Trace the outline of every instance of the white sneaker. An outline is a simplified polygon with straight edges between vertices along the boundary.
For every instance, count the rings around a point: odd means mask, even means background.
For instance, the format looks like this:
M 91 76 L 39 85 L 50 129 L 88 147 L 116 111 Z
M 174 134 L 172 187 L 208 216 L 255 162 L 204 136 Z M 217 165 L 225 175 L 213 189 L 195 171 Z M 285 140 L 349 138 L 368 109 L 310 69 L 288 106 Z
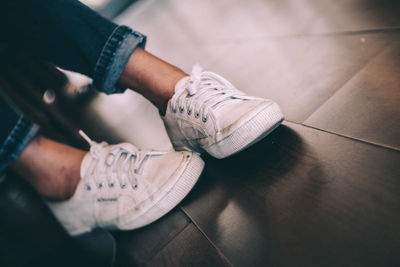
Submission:
M 279 106 L 271 100 L 249 96 L 238 90 L 224 78 L 212 72 L 202 72 L 201 66 L 195 65 L 193 69 L 191 75 L 180 80 L 175 87 L 175 93 L 168 103 L 167 111 L 163 119 L 170 138 L 176 150 L 192 150 L 200 153 L 205 151 L 217 158 L 224 158 L 240 151 L 260 140 L 281 124 L 284 118 Z
M 89 139 L 84 133 L 80 132 L 91 146 L 90 150 L 83 159 L 81 166 L 81 180 L 72 198 L 62 202 L 48 202 L 49 206 L 55 215 L 71 235 L 75 235 L 89 231 L 95 227 L 114 229 L 130 230 L 149 224 L 163 216 L 179 203 L 190 191 L 198 179 L 204 166 L 204 162 L 198 155 L 191 152 L 162 152 L 142 151 L 127 142 L 115 145 L 109 145 L 105 142 L 97 143 Z

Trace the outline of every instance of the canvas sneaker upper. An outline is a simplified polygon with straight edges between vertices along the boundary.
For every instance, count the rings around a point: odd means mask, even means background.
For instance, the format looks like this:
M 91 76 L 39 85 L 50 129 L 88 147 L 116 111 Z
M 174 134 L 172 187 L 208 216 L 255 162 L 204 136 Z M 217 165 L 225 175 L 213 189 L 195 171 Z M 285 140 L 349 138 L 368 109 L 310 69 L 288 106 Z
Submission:
M 128 143 L 123 143 L 115 145 L 109 145 L 105 142 L 97 143 L 89 139 L 82 131 L 81 133 L 91 146 L 90 150 L 83 159 L 81 166 L 81 180 L 74 194 L 69 200 L 61 202 L 48 202 L 49 206 L 66 229 L 73 235 L 89 231 L 95 227 L 101 227 L 109 229 L 134 229 L 150 223 L 162 216 L 179 203 L 191 189 L 199 177 L 204 165 L 200 157 L 192 153 L 143 151 Z
M 218 158 L 223 158 L 241 150 L 278 125 L 283 120 L 283 116 L 277 104 L 270 100 L 257 97 L 249 96 L 237 89 L 226 79 L 214 73 L 202 70 L 199 65 L 195 65 L 190 76 L 181 79 L 175 86 L 175 93 L 168 103 L 167 111 L 163 119 L 170 138 L 176 150 L 193 150 L 199 152 L 205 151 Z M 236 143 L 229 147 L 232 141 Z M 239 135 L 244 135 L 241 140 Z M 251 131 L 247 134 L 243 131 Z

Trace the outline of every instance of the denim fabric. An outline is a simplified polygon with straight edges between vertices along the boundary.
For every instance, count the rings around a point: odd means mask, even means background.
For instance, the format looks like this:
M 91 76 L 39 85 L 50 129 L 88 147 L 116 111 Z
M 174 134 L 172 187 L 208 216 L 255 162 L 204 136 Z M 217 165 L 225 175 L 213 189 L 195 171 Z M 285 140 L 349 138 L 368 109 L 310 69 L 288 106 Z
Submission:
M 0 94 L 0 101 L 1 119 L 2 125 L 0 133 L 0 174 L 2 174 L 10 162 L 16 159 L 38 132 L 39 126 L 22 114 L 6 96 Z
M 120 87 L 117 82 L 125 67 L 131 54 L 139 46 L 144 48 L 146 40 L 145 36 L 125 26 L 119 26 L 98 14 L 77 0 L 1 0 L 0 5 L 0 44 L 4 43 L 9 46 L 17 46 L 41 57 L 65 69 L 81 73 L 93 78 L 94 87 L 98 90 L 107 94 L 124 92 L 125 88 Z M 5 166 L 18 156 L 37 132 L 38 126 L 4 102 L 0 102 L 1 107 L 0 122 L 2 126 L 0 130 L 0 171 L 4 170 Z
M 65 69 L 81 73 L 93 78 L 93 82 L 97 90 L 107 93 L 123 92 L 123 88 L 116 87 L 116 82 L 121 74 L 131 54 L 138 45 L 144 47 L 146 37 L 125 26 L 119 26 L 98 14 L 77 0 L 1 0 L 0 5 L 0 40 L 9 44 L 18 46 L 40 56 Z
M 125 26 L 119 26 L 113 32 L 105 45 L 95 66 L 93 78 L 95 88 L 108 94 L 123 92 L 126 88 L 117 85 L 117 81 L 121 75 L 128 61 L 130 56 L 138 46 L 144 48 L 146 40 L 145 36 L 137 32 L 133 31 L 129 28 Z

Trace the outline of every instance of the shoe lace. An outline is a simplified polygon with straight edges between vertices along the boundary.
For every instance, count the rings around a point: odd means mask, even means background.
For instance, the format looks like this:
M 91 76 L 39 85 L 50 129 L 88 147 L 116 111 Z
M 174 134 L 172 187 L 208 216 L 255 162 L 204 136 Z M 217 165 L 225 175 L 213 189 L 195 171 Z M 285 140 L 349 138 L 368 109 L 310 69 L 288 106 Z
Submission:
M 92 140 L 80 129 L 79 134 L 90 144 L 90 152 L 91 160 L 83 175 L 82 179 L 84 180 L 85 187 L 87 190 L 91 190 L 93 184 L 100 189 L 104 186 L 105 183 L 111 188 L 115 186 L 118 182 L 121 188 L 125 188 L 129 183 L 134 190 L 139 186 L 138 178 L 141 174 L 145 164 L 148 158 L 154 156 L 159 156 L 164 154 L 167 152 L 145 151 L 140 150 L 128 143 L 124 143 L 110 146 L 105 142 L 98 143 Z
M 187 78 L 185 86 L 178 87 L 175 93 L 176 97 L 171 102 L 172 111 L 175 113 L 179 110 L 182 114 L 186 110 L 189 116 L 190 115 L 194 114 L 195 118 L 202 118 L 203 122 L 206 122 L 209 116 L 212 112 L 211 111 L 223 106 L 233 101 L 250 99 L 252 98 L 248 96 L 234 87 L 231 83 L 222 77 L 214 73 L 205 71 L 203 72 L 201 67 L 197 64 L 193 67 L 190 77 Z

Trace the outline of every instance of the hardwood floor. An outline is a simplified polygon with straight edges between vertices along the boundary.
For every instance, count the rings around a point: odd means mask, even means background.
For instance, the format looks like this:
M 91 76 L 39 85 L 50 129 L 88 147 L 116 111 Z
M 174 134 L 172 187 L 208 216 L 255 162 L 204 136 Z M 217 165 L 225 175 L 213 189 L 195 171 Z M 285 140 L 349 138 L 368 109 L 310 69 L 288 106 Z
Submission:
M 123 264 L 129 262 L 133 262 L 138 265 L 143 265 L 152 259 L 154 255 L 165 247 L 168 243 L 182 232 L 190 223 L 190 221 L 184 213 L 178 209 L 177 208 L 156 222 L 149 226 L 134 231 L 116 232 L 114 234 L 118 244 L 117 261 Z
M 228 159 L 218 160 L 205 156 L 206 167 L 197 185 L 182 203 L 164 218 L 142 229 L 134 231 L 114 233 L 118 244 L 118 266 L 370 266 L 400 266 L 400 260 L 400 49 L 400 2 L 361 0 L 333 2 L 324 1 L 198 0 L 189 1 L 177 0 L 153 1 L 148 0 L 137 2 L 117 18 L 117 22 L 126 24 L 148 35 L 147 50 L 189 72 L 192 64 L 199 62 L 206 68 L 221 74 L 247 93 L 273 99 L 281 105 L 287 119 L 285 123 L 256 145 Z M 96 122 L 106 125 L 121 137 L 143 148 L 151 143 L 168 148 L 165 132 L 155 110 L 144 100 L 130 93 L 121 96 L 97 98 L 87 118 L 94 118 L 89 128 L 96 129 Z M 115 107 L 114 111 L 121 115 L 116 123 L 108 113 L 109 107 Z
M 230 263 L 226 260 L 224 256 L 219 254 L 218 252 L 198 229 L 193 224 L 189 224 L 178 237 L 173 240 L 155 256 L 152 260 L 148 262 L 147 266 L 197 266 L 201 267 L 206 266 L 230 266 Z
M 318 266 L 335 265 L 384 266 L 400 264 L 400 259 L 396 255 L 400 246 L 400 215 L 397 211 L 400 203 L 400 181 L 398 177 L 400 170 L 400 154 L 396 151 L 359 142 L 291 123 L 286 123 L 257 145 L 233 157 L 223 160 L 208 159 L 205 172 L 199 185 L 183 204 L 183 209 L 198 226 L 235 266 L 293 266 L 299 263 L 303 266 Z
M 377 57 L 372 60 L 342 88 L 307 119 L 306 124 L 319 128 L 385 146 L 393 147 L 398 150 L 400 149 L 400 119 L 399 115 L 400 99 L 400 81 L 399 77 L 400 69 L 400 39 L 397 37 L 393 42 L 380 53 Z

